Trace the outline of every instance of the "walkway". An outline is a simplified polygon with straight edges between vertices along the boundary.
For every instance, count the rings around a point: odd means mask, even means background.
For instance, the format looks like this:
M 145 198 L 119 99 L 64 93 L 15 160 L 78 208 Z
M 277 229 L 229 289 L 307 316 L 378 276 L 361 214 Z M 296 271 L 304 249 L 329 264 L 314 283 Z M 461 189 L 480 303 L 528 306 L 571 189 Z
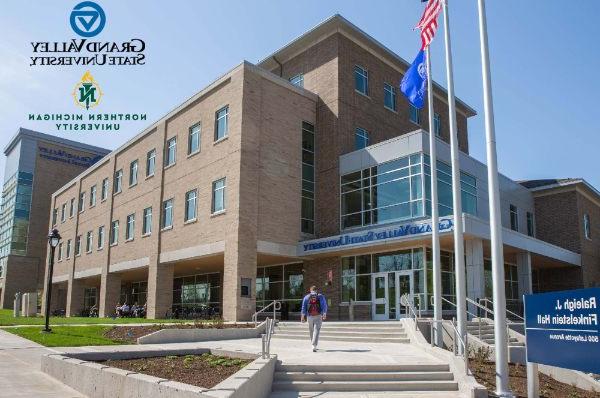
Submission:
M 58 382 L 40 371 L 40 356 L 54 351 L 0 329 L 0 386 L 0 397 L 15 398 L 25 397 L 48 398 L 82 398 L 82 395 Z

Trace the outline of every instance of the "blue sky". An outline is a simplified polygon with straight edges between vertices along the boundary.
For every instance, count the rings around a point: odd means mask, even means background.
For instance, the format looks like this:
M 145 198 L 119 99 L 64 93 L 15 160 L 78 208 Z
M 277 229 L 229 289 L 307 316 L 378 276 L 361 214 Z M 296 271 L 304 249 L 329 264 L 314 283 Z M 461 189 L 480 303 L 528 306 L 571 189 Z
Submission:
M 3 148 L 19 126 L 25 127 L 113 149 L 242 61 L 256 62 L 333 14 L 339 13 L 407 60 L 413 60 L 421 41 L 412 28 L 420 16 L 423 5 L 417 0 L 329 1 L 315 0 L 296 1 L 274 0 L 234 1 L 126 1 L 98 0 L 107 15 L 106 28 L 96 39 L 103 41 L 122 41 L 137 37 L 146 40 L 147 65 L 132 67 L 30 67 L 31 41 L 67 41 L 76 37 L 67 20 L 76 1 L 4 1 L 0 13 L 0 143 Z M 596 116 L 600 83 L 597 72 L 600 68 L 599 24 L 600 2 L 595 0 L 560 1 L 556 0 L 488 0 L 487 5 L 499 163 L 500 171 L 514 179 L 565 177 L 583 177 L 600 190 L 600 177 L 597 154 L 600 141 L 600 128 Z M 485 137 L 483 127 L 482 89 L 476 0 L 450 0 L 450 11 L 456 94 L 480 113 L 469 121 L 471 155 L 485 162 Z M 37 123 L 26 120 L 29 113 L 79 112 L 70 95 L 73 87 L 89 68 L 104 92 L 103 102 L 96 110 L 104 112 L 146 112 L 148 122 L 126 123 L 118 133 L 57 133 L 49 122 Z M 442 31 L 433 43 L 433 78 L 445 87 Z M 0 162 L 0 174 L 5 170 L 3 158 Z

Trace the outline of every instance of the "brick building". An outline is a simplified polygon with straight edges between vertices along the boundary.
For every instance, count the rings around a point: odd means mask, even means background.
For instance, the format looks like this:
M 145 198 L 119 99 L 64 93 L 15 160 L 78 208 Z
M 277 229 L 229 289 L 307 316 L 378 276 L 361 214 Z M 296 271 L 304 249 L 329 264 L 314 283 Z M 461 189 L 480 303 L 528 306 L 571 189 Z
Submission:
M 161 317 L 183 309 L 214 308 L 227 320 L 244 320 L 273 300 L 282 300 L 292 317 L 297 314 L 301 297 L 312 283 L 321 287 L 331 304 L 331 319 L 348 319 L 348 304 L 354 301 L 357 318 L 388 319 L 401 315 L 400 295 L 407 294 L 426 312 L 431 294 L 429 166 L 426 106 L 422 111 L 412 108 L 396 89 L 409 64 L 370 36 L 337 14 L 256 64 L 243 62 L 54 193 L 51 208 L 58 209 L 74 200 L 79 204 L 75 216 L 55 224 L 63 237 L 54 272 L 53 306 L 74 315 L 98 304 L 101 316 L 111 315 L 117 303 L 148 303 L 148 317 Z M 531 290 L 531 269 L 551 267 L 581 268 L 581 254 L 534 237 L 534 197 L 528 189 L 502 175 L 501 182 L 508 300 L 518 308 L 521 294 Z M 458 99 L 457 106 L 469 297 L 491 297 L 486 169 L 483 164 L 469 156 L 467 121 L 476 111 Z M 435 84 L 435 140 L 438 147 L 443 280 L 444 296 L 453 301 L 454 291 L 450 157 L 446 91 Z
M 6 161 L 0 213 L 0 308 L 12 308 L 15 293 L 41 292 L 43 288 L 49 217 L 57 217 L 57 214 L 50 214 L 50 201 L 52 193 L 110 151 L 105 149 L 21 128 L 9 142 L 5 149 Z

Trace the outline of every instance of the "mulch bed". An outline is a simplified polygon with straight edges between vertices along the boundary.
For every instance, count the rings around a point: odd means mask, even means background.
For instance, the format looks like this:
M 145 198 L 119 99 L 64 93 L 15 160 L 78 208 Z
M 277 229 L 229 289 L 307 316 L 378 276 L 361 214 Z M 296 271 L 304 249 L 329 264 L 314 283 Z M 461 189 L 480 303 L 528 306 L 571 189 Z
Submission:
M 121 360 L 109 360 L 102 362 L 105 365 L 135 372 L 184 383 L 205 388 L 212 388 L 238 371 L 251 362 L 251 360 L 222 357 L 206 353 L 201 355 L 171 356 Z
M 204 322 L 198 322 L 194 324 L 186 324 L 168 325 L 156 324 L 140 326 L 115 326 L 109 329 L 104 333 L 104 337 L 114 340 L 130 343 L 136 343 L 138 338 L 163 329 L 211 329 L 215 328 L 219 329 L 232 328 L 250 328 L 254 327 L 254 324 L 247 323 L 231 324 Z
M 539 386 L 541 398 L 596 398 L 600 397 L 600 392 L 592 392 L 559 382 L 545 374 L 539 373 Z M 469 360 L 469 366 L 477 381 L 487 387 L 490 392 L 493 392 L 495 388 L 495 362 Z M 522 365 L 509 364 L 509 384 L 510 388 L 517 398 L 527 398 L 527 374 L 526 366 Z

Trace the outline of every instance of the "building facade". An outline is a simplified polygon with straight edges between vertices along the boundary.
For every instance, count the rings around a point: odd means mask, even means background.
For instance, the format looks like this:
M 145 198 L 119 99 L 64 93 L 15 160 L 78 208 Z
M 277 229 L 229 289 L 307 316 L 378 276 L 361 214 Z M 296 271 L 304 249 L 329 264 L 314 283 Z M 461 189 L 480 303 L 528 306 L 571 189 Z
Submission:
M 101 316 L 111 315 L 117 303 L 148 303 L 148 317 L 164 317 L 176 312 L 212 307 L 227 320 L 248 320 L 256 310 L 275 300 L 283 300 L 285 312 L 297 317 L 301 298 L 309 286 L 316 285 L 328 296 L 331 319 L 348 319 L 352 310 L 356 319 L 393 319 L 403 314 L 400 297 L 406 293 L 424 311 L 431 310 L 430 195 L 429 135 L 425 130 L 428 111 L 413 109 L 396 88 L 409 64 L 384 46 L 337 14 L 255 65 L 245 61 L 52 194 L 52 210 L 74 201 L 79 203 L 75 217 L 53 224 L 63 235 L 53 277 L 53 306 L 74 315 L 98 304 Z M 551 267 L 581 268 L 581 253 L 541 240 L 534 234 L 535 204 L 531 190 L 503 176 L 501 182 L 508 300 L 518 309 L 522 293 L 532 291 L 532 269 Z M 476 299 L 491 296 L 491 273 L 485 165 L 469 156 L 467 121 L 476 112 L 458 99 L 457 110 L 469 297 Z M 435 138 L 439 156 L 438 168 L 444 298 L 453 302 L 454 282 L 449 134 L 445 90 L 435 84 Z
M 51 217 L 58 217 L 58 214 L 50 214 L 50 201 L 52 193 L 110 151 L 101 148 L 21 128 L 9 142 L 4 151 L 6 159 L 0 214 L 0 308 L 12 308 L 15 293 L 37 292 L 41 293 L 43 289 L 48 229 L 47 228 Z

